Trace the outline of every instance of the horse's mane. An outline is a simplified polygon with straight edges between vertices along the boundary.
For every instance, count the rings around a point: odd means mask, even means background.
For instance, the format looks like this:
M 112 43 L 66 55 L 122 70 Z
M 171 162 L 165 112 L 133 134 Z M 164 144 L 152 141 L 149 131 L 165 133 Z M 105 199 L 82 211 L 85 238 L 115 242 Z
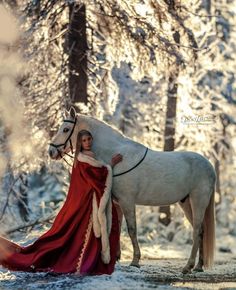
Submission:
M 114 131 L 114 133 L 115 133 L 120 137 L 126 138 L 130 139 L 122 133 L 119 129 L 114 126 L 110 124 L 109 124 L 103 120 L 100 120 L 94 117 L 81 114 L 79 115 L 83 117 L 84 117 L 89 120 L 91 120 L 91 119 L 95 122 L 100 124 L 101 125 L 105 127 L 108 127 Z
M 122 138 L 123 138 L 127 141 L 132 143 L 133 145 L 138 146 L 144 146 L 144 145 L 138 142 L 133 140 L 129 137 L 124 135 L 121 131 L 112 125 L 111 125 L 104 121 L 91 116 L 80 114 L 78 115 L 84 117 L 85 121 L 86 121 L 92 125 L 92 123 L 96 123 L 100 125 L 101 127 L 106 128 L 104 127 L 111 129 L 114 135 L 115 134 L 117 137 L 117 139 Z

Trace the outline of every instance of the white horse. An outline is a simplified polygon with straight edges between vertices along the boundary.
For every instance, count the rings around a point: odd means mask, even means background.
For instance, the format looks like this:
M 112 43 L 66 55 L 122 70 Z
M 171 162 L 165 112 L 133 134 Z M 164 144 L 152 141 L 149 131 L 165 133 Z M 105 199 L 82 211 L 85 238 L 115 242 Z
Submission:
M 208 268 L 212 266 L 214 258 L 215 236 L 214 197 L 215 182 L 216 178 L 214 169 L 208 160 L 199 154 L 192 152 L 159 152 L 154 150 L 148 149 L 143 145 L 133 141 L 109 125 L 92 117 L 79 114 L 76 115 L 74 108 L 71 108 L 53 140 L 49 148 L 49 154 L 52 159 L 58 159 L 76 147 L 77 137 L 78 132 L 83 129 L 89 130 L 94 137 L 93 150 L 98 158 L 110 164 L 111 157 L 116 153 L 123 154 L 123 161 L 117 164 L 114 168 L 112 193 L 120 205 L 126 220 L 129 235 L 131 239 L 133 247 L 133 259 L 131 265 L 138 267 L 141 254 L 137 239 L 135 205 L 141 205 L 160 206 L 173 204 L 178 202 L 193 227 L 193 243 L 191 253 L 188 262 L 181 272 L 188 273 L 193 269 L 196 271 L 203 271 L 203 267 Z M 196 256 L 199 249 L 199 260 L 197 266 L 194 268 Z

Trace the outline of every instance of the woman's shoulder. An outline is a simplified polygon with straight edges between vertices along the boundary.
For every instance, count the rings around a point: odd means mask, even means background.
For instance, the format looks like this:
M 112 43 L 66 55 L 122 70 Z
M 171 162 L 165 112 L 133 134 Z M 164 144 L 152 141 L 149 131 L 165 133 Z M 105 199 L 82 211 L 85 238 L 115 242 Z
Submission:
M 86 150 L 82 150 L 81 152 L 86 155 L 94 158 L 95 160 L 95 156 L 94 152 Z
M 86 154 L 82 151 L 80 153 L 79 151 L 78 158 L 77 156 L 78 161 L 84 162 L 96 167 L 109 166 L 101 160 L 99 160 L 95 158 L 95 154 L 91 151 L 86 151 L 85 150 Z M 87 152 L 92 152 L 92 154 L 90 153 Z

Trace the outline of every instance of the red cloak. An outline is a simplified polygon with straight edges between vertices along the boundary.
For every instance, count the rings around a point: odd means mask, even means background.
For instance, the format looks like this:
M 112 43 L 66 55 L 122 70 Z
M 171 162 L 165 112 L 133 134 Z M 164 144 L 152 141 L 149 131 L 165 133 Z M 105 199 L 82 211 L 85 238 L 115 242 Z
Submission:
M 110 234 L 108 231 L 109 257 L 109 261 L 105 264 L 101 253 L 103 245 L 101 237 L 97 238 L 94 233 L 93 203 L 94 196 L 97 201 L 98 209 L 105 194 L 111 194 L 107 191 L 107 181 L 109 173 L 109 167 L 92 158 L 80 153 L 83 158 L 77 162 L 76 166 L 72 170 L 71 181 L 67 197 L 64 204 L 55 219 L 51 228 L 33 243 L 27 246 L 21 246 L 6 239 L 0 237 L 0 265 L 12 270 L 33 272 L 42 271 L 60 273 L 74 273 L 91 275 L 110 274 L 114 271 L 119 240 L 119 228 L 117 215 L 113 202 L 112 205 L 112 216 L 110 221 L 111 225 Z M 109 220 L 105 223 L 109 225 Z

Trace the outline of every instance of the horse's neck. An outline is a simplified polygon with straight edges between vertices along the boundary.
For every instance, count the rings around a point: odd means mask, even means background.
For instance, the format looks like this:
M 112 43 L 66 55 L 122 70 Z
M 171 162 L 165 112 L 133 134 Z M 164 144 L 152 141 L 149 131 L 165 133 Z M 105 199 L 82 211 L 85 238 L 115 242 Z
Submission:
M 110 161 L 110 155 L 111 156 L 116 153 L 119 153 L 119 147 L 124 143 L 125 139 L 125 137 L 121 135 L 121 134 L 111 127 L 101 122 L 94 122 L 96 123 L 92 124 L 92 129 L 94 137 L 93 147 L 95 152 L 97 156 L 102 158 L 105 161 Z M 109 160 L 105 160 L 108 158 Z
M 90 130 L 94 138 L 93 146 L 93 150 L 95 153 L 97 158 L 101 159 L 108 163 L 111 161 L 111 156 L 117 153 L 124 155 L 130 155 L 131 159 L 133 154 L 139 153 L 143 145 L 133 141 L 120 133 L 115 129 L 98 120 L 92 118 L 88 118 L 87 121 L 89 126 L 89 130 Z

